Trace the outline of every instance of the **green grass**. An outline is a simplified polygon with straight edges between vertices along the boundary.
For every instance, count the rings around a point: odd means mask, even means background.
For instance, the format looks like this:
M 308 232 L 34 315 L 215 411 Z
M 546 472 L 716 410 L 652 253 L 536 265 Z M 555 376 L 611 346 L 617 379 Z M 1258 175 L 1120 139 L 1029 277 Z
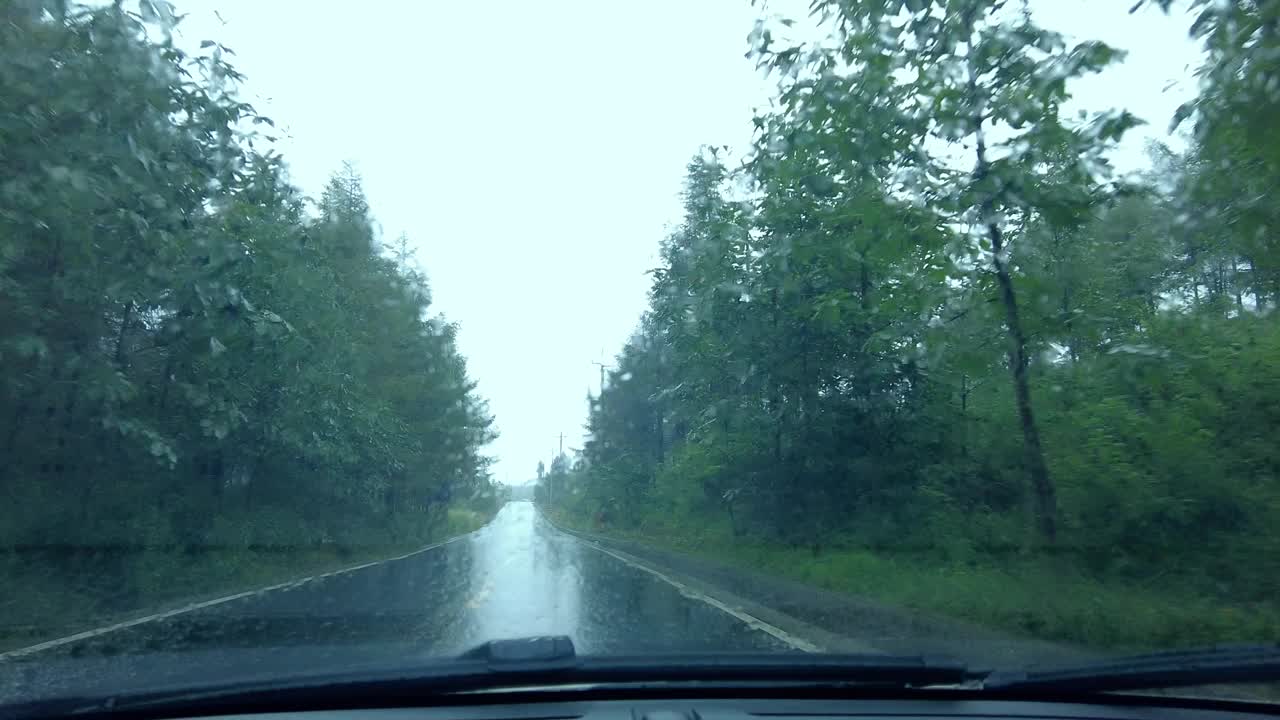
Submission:
M 492 518 L 473 510 L 458 508 L 450 508 L 447 512 L 443 533 L 443 537 L 451 537 L 468 533 L 480 528 L 489 522 Z
M 1135 651 L 1220 643 L 1277 641 L 1280 637 L 1280 607 L 1275 602 L 1238 605 L 1194 594 L 1175 585 L 1145 586 L 1090 577 L 1060 558 L 1029 557 L 998 563 L 978 558 L 969 562 L 945 563 L 854 548 L 829 549 L 815 555 L 810 549 L 778 546 L 732 536 L 727 525 L 710 522 L 683 529 L 666 522 L 645 530 L 606 530 L 603 534 L 710 559 L 897 606 L 965 620 L 1026 636 L 1108 650 Z M 587 524 L 558 513 L 552 519 L 583 530 L 601 533 Z

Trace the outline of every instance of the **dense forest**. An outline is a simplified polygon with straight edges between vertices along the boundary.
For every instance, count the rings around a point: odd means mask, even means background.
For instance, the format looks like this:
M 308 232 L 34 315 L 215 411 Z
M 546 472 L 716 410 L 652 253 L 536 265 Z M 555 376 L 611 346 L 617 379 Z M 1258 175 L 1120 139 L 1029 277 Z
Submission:
M 924 568 L 899 590 L 922 603 L 1049 636 L 1107 644 L 1166 645 L 1280 638 L 1280 318 L 1279 147 L 1272 129 L 1280 111 L 1280 3 L 1268 0 L 1139 8 L 1140 12 L 1185 12 L 1205 51 L 1198 96 L 1171 119 L 1187 147 L 1150 147 L 1150 169 L 1136 178 L 1112 172 L 1107 155 L 1138 120 L 1125 111 L 1067 113 L 1073 81 L 1119 61 L 1123 53 L 1100 43 L 1070 44 L 1012 3 L 995 0 L 814 0 L 814 13 L 832 33 L 821 42 L 788 42 L 791 21 L 762 22 L 752 35 L 753 58 L 780 82 L 770 110 L 755 117 L 756 145 L 741 164 L 722 149 L 702 152 L 688 165 L 683 223 L 663 241 L 646 314 L 590 405 L 587 442 L 580 456 L 557 458 L 539 484 L 539 498 L 569 523 L 664 540 L 686 537 L 694 549 L 750 547 L 793 549 L 775 564 L 859 593 L 895 592 L 893 574 L 912 564 Z M 1115 587 L 1132 588 L 1138 600 L 1107 606 Z M 872 573 L 837 565 L 858 551 Z M 1021 597 L 1021 607 L 1001 609 L 1007 595 Z M 964 581 L 975 598 L 961 608 Z
M 0 576 L 11 591 L 0 595 L 4 630 L 36 637 L 102 616 L 251 579 L 263 566 L 285 575 L 317 562 L 417 545 L 450 529 L 452 507 L 490 513 L 496 500 L 481 447 L 492 438 L 491 421 L 456 346 L 456 327 L 431 313 L 429 289 L 405 238 L 383 246 L 356 172 L 343 167 L 313 203 L 288 183 L 283 159 L 271 149 L 273 124 L 237 97 L 238 75 L 221 46 L 207 40 L 192 54 L 173 43 L 174 19 L 166 3 L 141 2 L 138 15 L 112 3 L 0 2 L 0 366 Z

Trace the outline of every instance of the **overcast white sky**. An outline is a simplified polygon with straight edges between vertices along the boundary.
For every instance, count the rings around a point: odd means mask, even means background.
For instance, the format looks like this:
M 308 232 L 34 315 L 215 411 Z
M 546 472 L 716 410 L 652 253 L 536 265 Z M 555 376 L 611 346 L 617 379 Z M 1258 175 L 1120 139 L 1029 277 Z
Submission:
M 236 51 L 235 66 L 248 76 L 243 95 L 285 130 L 279 147 L 290 164 L 292 181 L 309 194 L 318 194 L 326 179 L 345 159 L 356 163 L 386 240 L 407 233 L 432 284 L 436 310 L 461 325 L 460 346 L 502 433 L 489 451 L 497 458 L 496 479 L 517 484 L 530 478 L 539 459 L 550 461 L 562 430 L 568 447 L 581 447 L 587 390 L 598 388 L 596 361 L 612 359 L 639 320 L 660 239 L 680 220 L 680 192 L 685 164 L 704 143 L 744 148 L 751 140 L 752 108 L 766 105 L 771 85 L 743 55 L 757 10 L 746 0 L 650 0 L 644 3 L 597 0 L 448 0 L 372 0 L 362 3 L 291 0 L 177 0 L 185 42 L 214 39 Z M 1040 0 L 1031 2 L 1039 22 L 1077 39 L 1100 39 L 1131 52 L 1123 65 L 1075 88 L 1082 108 L 1126 107 L 1152 124 L 1128 140 L 1116 164 L 1130 169 L 1140 165 L 1143 137 L 1162 137 L 1175 106 L 1194 94 L 1195 46 L 1186 38 L 1187 18 L 1149 11 L 1129 16 L 1130 0 Z

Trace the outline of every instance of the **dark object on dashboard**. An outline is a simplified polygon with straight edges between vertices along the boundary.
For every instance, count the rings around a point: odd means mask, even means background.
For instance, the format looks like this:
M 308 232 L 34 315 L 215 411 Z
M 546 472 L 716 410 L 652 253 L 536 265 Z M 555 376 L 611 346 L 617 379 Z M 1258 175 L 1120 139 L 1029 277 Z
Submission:
M 511 672 L 535 669 L 553 669 L 559 667 L 572 667 L 575 663 L 576 653 L 571 638 L 564 636 L 534 636 L 536 637 L 490 641 L 476 647 L 459 656 L 460 660 L 485 660 L 491 670 L 501 672 Z

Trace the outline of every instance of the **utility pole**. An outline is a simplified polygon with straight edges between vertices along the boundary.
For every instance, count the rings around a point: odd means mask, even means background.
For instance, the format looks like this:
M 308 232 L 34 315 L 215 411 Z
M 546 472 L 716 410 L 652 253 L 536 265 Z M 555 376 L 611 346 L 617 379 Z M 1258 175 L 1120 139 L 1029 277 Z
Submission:
M 552 505 L 552 495 L 554 472 L 549 471 L 547 475 L 547 491 L 548 505 Z M 558 452 L 551 465 L 552 470 L 555 466 L 555 460 L 563 456 L 563 450 L 564 432 L 558 433 L 559 447 Z
M 601 362 L 592 361 L 592 364 L 597 365 L 600 370 L 600 394 L 602 397 L 605 381 L 605 372 L 607 368 L 613 368 L 611 366 Z

